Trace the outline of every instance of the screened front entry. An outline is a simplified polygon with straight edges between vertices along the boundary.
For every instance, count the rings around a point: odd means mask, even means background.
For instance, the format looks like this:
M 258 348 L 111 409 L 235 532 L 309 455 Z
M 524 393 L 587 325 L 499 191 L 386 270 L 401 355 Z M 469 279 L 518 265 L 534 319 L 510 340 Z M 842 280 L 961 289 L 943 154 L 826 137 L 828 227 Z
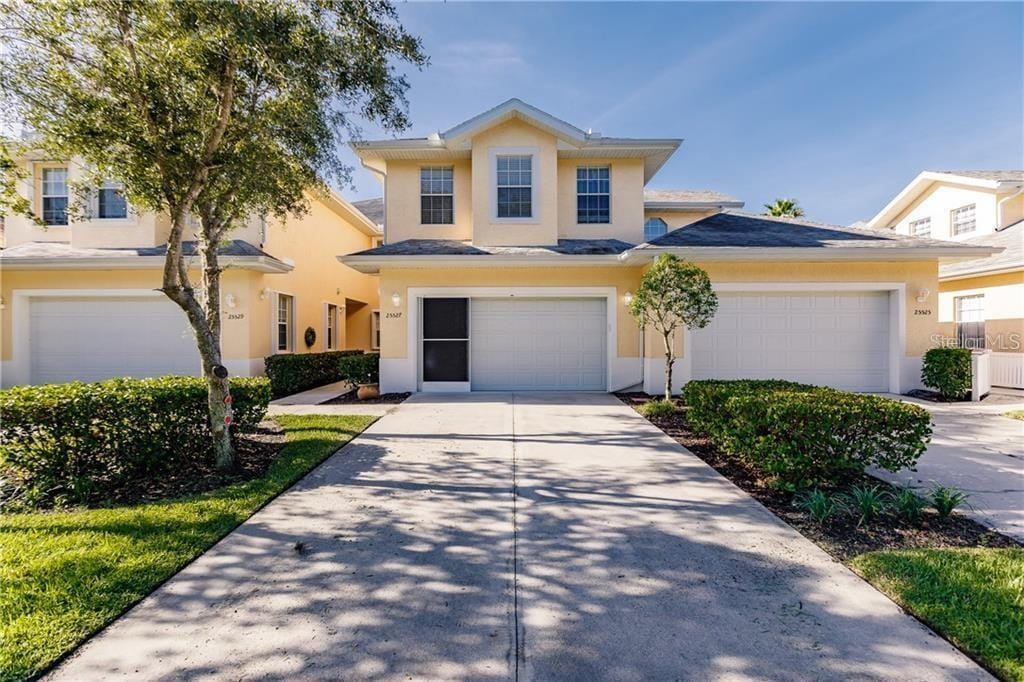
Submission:
M 467 298 L 423 298 L 422 303 L 422 337 L 421 360 L 423 390 L 442 390 L 447 389 L 464 390 L 468 388 L 469 374 L 469 302 Z

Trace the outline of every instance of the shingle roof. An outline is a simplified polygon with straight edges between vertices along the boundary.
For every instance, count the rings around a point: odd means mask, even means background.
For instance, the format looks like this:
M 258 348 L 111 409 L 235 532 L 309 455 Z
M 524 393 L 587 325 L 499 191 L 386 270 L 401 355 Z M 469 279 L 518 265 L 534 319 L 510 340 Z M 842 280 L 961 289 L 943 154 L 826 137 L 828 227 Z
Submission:
M 805 248 L 867 247 L 874 248 L 909 247 L 958 247 L 960 244 L 898 234 L 892 231 L 853 228 L 795 219 L 764 216 L 729 211 L 709 216 L 668 233 L 636 248 L 676 247 Z
M 350 254 L 352 256 L 433 256 L 548 255 L 616 255 L 633 248 L 632 244 L 613 239 L 575 239 L 559 240 L 556 245 L 518 246 L 482 246 L 463 241 L 451 240 L 409 239 Z
M 704 189 L 644 189 L 644 202 L 659 203 L 699 203 L 704 204 L 727 203 L 743 204 L 739 199 L 717 191 Z
M 1005 251 L 988 257 L 940 265 L 939 273 L 941 278 L 965 275 L 980 272 L 1017 267 L 1024 267 L 1024 219 L 999 231 L 966 240 L 962 243 L 979 246 L 1003 247 Z
M 382 197 L 353 202 L 351 204 L 370 220 L 379 226 L 384 225 L 384 203 Z
M 1024 170 L 941 170 L 933 172 L 946 174 L 999 182 L 1024 182 Z
M 166 245 L 151 247 L 113 248 L 77 248 L 62 242 L 28 242 L 0 251 L 0 260 L 35 259 L 91 259 L 139 257 L 163 257 L 166 253 Z M 232 240 L 222 244 L 218 251 L 221 256 L 236 257 L 263 257 L 275 260 L 274 257 L 255 246 L 243 240 Z M 183 241 L 181 250 L 185 256 L 193 256 L 197 254 L 197 241 Z

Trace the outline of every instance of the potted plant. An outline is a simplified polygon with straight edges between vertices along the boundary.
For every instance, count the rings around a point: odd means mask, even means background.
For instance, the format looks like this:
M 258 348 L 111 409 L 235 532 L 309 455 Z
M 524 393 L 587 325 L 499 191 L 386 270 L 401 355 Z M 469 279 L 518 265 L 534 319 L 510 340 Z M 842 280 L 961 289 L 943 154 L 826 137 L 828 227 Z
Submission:
M 379 385 L 375 382 L 372 383 L 369 382 L 365 383 L 357 383 L 357 397 L 361 400 L 367 400 L 377 398 L 380 396 Z

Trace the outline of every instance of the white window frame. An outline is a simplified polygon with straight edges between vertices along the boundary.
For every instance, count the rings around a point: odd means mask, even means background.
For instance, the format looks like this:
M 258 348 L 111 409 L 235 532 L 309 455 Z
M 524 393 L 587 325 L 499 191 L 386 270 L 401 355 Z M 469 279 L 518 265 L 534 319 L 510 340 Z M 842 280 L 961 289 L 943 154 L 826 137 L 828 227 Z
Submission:
M 667 222 L 662 218 L 658 216 L 652 216 L 644 221 L 644 241 L 647 242 L 651 241 L 652 239 L 656 239 L 668 233 L 669 229 Z M 658 235 L 652 237 L 648 237 L 648 223 L 653 221 L 659 221 L 664 227 L 664 232 Z
M 985 332 L 986 314 L 985 297 L 983 293 L 961 295 L 953 298 L 954 328 L 958 346 L 962 341 L 960 329 L 960 324 L 980 324 L 982 332 L 981 337 L 981 345 L 971 345 L 963 346 L 973 350 L 986 348 L 987 340 Z M 968 302 L 972 304 L 966 312 L 972 313 L 972 317 L 976 315 L 979 319 L 963 320 L 964 302 Z
M 326 351 L 339 350 L 338 336 L 339 314 L 339 305 L 329 302 L 324 302 L 324 321 L 323 325 L 324 337 L 324 347 Z
M 123 190 L 123 183 L 110 180 L 104 180 L 96 189 L 93 204 L 93 209 L 92 213 L 96 221 L 107 222 L 123 222 L 129 219 L 131 208 L 125 198 L 125 215 L 121 217 L 104 217 L 100 216 L 100 194 L 102 190 L 114 189 L 115 190 Z
M 608 225 L 612 224 L 612 207 L 611 203 L 612 195 L 612 166 L 609 164 L 586 164 L 577 166 L 574 181 L 576 184 L 576 221 L 577 225 Z M 602 196 L 607 194 L 608 200 L 608 215 L 607 220 L 601 221 L 594 221 L 580 222 L 579 207 L 579 196 Z M 607 170 L 608 176 L 608 192 L 590 192 L 589 190 L 584 192 L 579 192 L 579 172 L 582 170 Z M 585 179 L 584 182 L 589 182 L 589 179 Z
M 64 166 L 55 165 L 42 167 L 40 173 L 40 215 L 48 228 L 56 228 L 67 227 L 70 222 L 69 214 L 70 206 L 69 166 Z M 65 223 L 46 223 L 45 219 L 46 211 L 46 200 L 52 198 L 61 198 L 62 196 L 65 200 Z M 64 171 L 64 194 L 49 194 L 47 191 L 47 181 L 46 176 L 49 171 Z
M 370 334 L 370 346 L 371 350 L 380 350 L 380 343 L 379 339 L 380 335 L 380 323 L 381 311 L 378 309 L 371 310 L 370 323 L 371 327 Z
M 955 237 L 976 232 L 977 228 L 976 207 L 976 203 L 971 203 L 950 210 L 950 236 Z M 970 220 L 958 220 L 957 215 L 960 212 L 969 212 L 970 212 Z M 964 229 L 958 230 L 958 225 L 968 223 L 971 225 L 970 229 Z
M 912 236 L 923 237 L 927 238 L 931 236 L 931 216 L 926 217 L 911 221 L 908 224 L 908 233 Z M 925 226 L 926 228 L 923 232 L 919 231 L 921 226 Z
M 295 352 L 296 299 L 295 295 L 287 292 L 274 292 L 272 299 L 273 308 L 271 316 L 271 344 L 272 354 L 287 354 Z M 287 333 L 288 349 L 281 349 L 279 346 L 279 309 L 281 297 L 287 297 L 291 302 L 291 307 L 289 312 L 288 329 Z
M 538 162 L 539 158 L 539 149 L 535 147 L 497 147 L 489 149 L 490 185 L 491 208 L 490 216 L 493 223 L 508 223 L 535 224 L 539 223 L 539 187 L 541 182 Z M 531 156 L 531 217 L 498 218 L 497 161 L 500 156 Z
M 420 189 L 419 194 L 420 200 L 419 204 L 420 226 L 426 226 L 448 225 L 453 226 L 455 223 L 455 169 L 454 165 L 437 164 L 426 164 L 419 167 L 419 185 Z M 427 223 L 423 222 L 423 214 L 422 201 L 424 196 L 450 196 L 452 205 L 450 222 L 433 222 Z M 431 192 L 427 193 L 423 192 L 422 184 L 423 182 L 423 172 L 426 170 L 451 170 L 451 176 L 452 188 L 450 193 L 437 193 Z

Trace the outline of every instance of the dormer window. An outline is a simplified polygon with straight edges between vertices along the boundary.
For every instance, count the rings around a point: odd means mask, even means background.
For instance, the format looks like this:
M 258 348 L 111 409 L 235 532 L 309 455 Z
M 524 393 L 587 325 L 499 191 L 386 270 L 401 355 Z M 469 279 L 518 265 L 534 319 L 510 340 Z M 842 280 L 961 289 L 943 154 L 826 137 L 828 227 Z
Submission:
M 428 166 L 420 168 L 421 204 L 421 224 L 453 224 L 453 166 Z
M 931 233 L 931 221 L 930 217 L 929 217 L 909 222 L 909 230 L 911 235 L 919 237 L 929 237 Z
M 577 222 L 581 224 L 610 223 L 610 168 L 606 166 L 586 166 L 577 168 Z
M 55 167 L 53 168 L 43 168 L 42 173 L 42 204 L 43 222 L 49 226 L 64 226 L 68 225 L 67 213 L 69 194 L 68 196 L 67 167 Z
M 975 231 L 976 225 L 975 212 L 976 204 L 970 204 L 951 211 L 951 231 L 954 236 L 969 233 Z
M 533 217 L 533 198 L 532 155 L 526 154 L 496 155 L 496 216 L 500 219 L 528 219 Z
M 661 218 L 654 217 L 647 220 L 644 225 L 644 241 L 649 242 L 667 233 L 667 223 Z

